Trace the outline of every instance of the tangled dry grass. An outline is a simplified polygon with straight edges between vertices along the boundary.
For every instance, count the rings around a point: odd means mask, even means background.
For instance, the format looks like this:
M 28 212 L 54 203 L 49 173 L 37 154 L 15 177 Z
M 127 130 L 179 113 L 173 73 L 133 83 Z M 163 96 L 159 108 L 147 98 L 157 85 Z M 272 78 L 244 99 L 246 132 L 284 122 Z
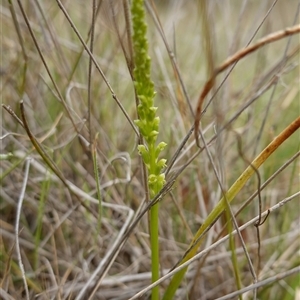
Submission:
M 88 299 L 92 288 L 101 283 L 92 299 L 129 299 L 151 284 L 149 235 L 147 213 L 131 226 L 145 206 L 145 191 L 141 161 L 137 151 L 138 138 L 129 121 L 137 119 L 135 98 L 131 75 L 129 31 L 125 12 L 129 1 L 98 1 L 93 42 L 94 57 L 113 90 L 113 95 L 97 69 L 93 67 L 89 77 L 89 56 L 56 1 L 27 1 L 1 2 L 1 99 L 7 110 L 2 109 L 1 138 L 1 227 L 0 294 L 3 299 Z M 161 3 L 146 0 L 153 79 L 157 93 L 156 104 L 161 120 L 160 139 L 169 143 L 164 155 L 168 158 L 167 189 L 160 203 L 160 258 L 162 276 L 175 266 L 186 250 L 193 236 L 223 194 L 214 172 L 215 167 L 225 191 L 265 146 L 299 115 L 299 35 L 290 36 L 260 48 L 237 63 L 231 71 L 218 77 L 202 108 L 201 128 L 214 164 L 204 150 L 198 148 L 193 137 L 194 112 L 202 87 L 208 79 L 199 12 L 196 3 L 177 0 Z M 299 183 L 299 132 L 295 133 L 264 164 L 237 196 L 231 206 L 234 213 L 244 206 L 236 217 L 237 225 L 246 227 L 241 232 L 247 251 L 242 246 L 240 239 L 234 238 L 242 287 L 250 286 L 241 299 L 299 299 L 300 232 Z M 297 1 L 227 1 L 210 1 L 210 23 L 212 27 L 215 65 L 219 65 L 253 38 L 252 43 L 267 35 L 296 25 L 299 20 L 299 5 Z M 188 273 L 176 295 L 176 299 L 216 299 L 237 291 L 231 250 L 224 227 L 227 219 L 223 215 L 208 233 L 197 260 L 190 265 Z M 92 1 L 63 1 L 63 5 L 90 50 Z M 102 217 L 99 229 L 99 202 L 90 146 L 93 142 L 96 148 L 102 198 Z M 22 126 L 21 99 L 28 127 L 46 156 L 54 165 L 61 178 L 47 164 Z M 267 219 L 259 228 L 259 239 L 252 220 L 258 217 L 258 192 L 261 196 L 263 212 L 272 209 Z M 255 269 L 255 277 L 251 273 L 246 254 L 250 257 Z M 169 283 L 167 279 L 160 284 L 162 292 Z M 259 289 L 251 287 L 256 277 Z M 149 291 L 141 298 L 149 299 Z

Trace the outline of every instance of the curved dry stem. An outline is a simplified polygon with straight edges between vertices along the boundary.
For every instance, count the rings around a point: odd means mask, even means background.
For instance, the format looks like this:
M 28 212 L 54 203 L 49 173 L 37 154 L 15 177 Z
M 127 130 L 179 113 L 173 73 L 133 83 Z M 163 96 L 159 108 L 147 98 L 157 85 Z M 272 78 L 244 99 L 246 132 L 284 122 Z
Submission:
M 300 117 L 298 117 L 273 140 L 253 161 L 235 182 L 228 191 L 225 196 L 221 199 L 208 216 L 199 229 L 189 247 L 185 253 L 182 258 L 175 267 L 184 263 L 196 255 L 197 250 L 201 244 L 204 236 L 208 231 L 215 223 L 224 211 L 226 208 L 226 198 L 229 203 L 233 202 L 232 201 L 245 184 L 254 173 L 254 168 L 258 169 L 273 152 L 286 140 L 300 127 Z M 187 270 L 187 267 L 175 274 L 170 283 L 167 289 L 163 299 L 172 299 L 185 274 Z
M 19 231 L 20 219 L 23 201 L 24 200 L 25 192 L 28 180 L 29 171 L 30 165 L 30 158 L 26 160 L 24 177 L 22 189 L 20 193 L 17 209 L 16 220 L 15 230 L 16 244 L 16 248 L 20 270 L 21 272 L 25 290 L 26 298 L 28 300 L 30 299 L 29 293 L 24 266 L 22 260 L 20 245 L 19 240 Z
M 300 24 L 287 28 L 283 30 L 273 33 L 259 40 L 254 44 L 240 50 L 223 62 L 220 66 L 216 68 L 213 75 L 208 80 L 205 84 L 203 89 L 199 97 L 196 109 L 194 128 L 195 126 L 195 138 L 198 146 L 199 144 L 199 139 L 198 134 L 199 126 L 201 118 L 202 106 L 206 96 L 213 87 L 216 77 L 221 73 L 226 70 L 229 66 L 243 58 L 249 54 L 257 50 L 263 46 L 268 44 L 279 40 L 285 37 L 290 36 L 296 34 L 300 32 Z

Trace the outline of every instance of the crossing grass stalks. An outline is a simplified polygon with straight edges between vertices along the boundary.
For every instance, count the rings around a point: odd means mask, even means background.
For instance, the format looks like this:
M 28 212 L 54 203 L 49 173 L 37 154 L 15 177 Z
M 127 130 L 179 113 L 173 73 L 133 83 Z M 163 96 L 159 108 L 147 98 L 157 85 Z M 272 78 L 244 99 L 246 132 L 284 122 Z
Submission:
M 174 299 L 273 299 L 296 300 L 300 290 L 299 173 L 299 130 L 288 137 L 260 167 L 254 163 L 256 157 L 299 117 L 299 16 L 299 4 L 297 0 L 285 1 L 207 1 L 204 9 L 198 1 L 145 1 L 148 45 L 151 59 L 151 78 L 156 92 L 155 103 L 160 121 L 159 140 L 168 143 L 162 154 L 167 160 L 164 188 L 154 192 L 148 189 L 145 166 L 138 151 L 138 145 L 143 143 L 136 125 L 138 104 L 133 82 L 134 70 L 130 1 L 27 1 L 5 1 L 1 3 L 1 118 L 0 271 L 0 296 L 6 299 L 150 299 L 152 287 L 159 284 L 155 298 Z M 151 283 L 151 248 L 149 228 L 150 211 L 158 201 L 159 281 Z M 247 167 L 253 174 L 233 198 L 230 189 Z M 202 21 L 203 12 L 208 16 L 206 23 Z M 169 294 L 170 282 L 175 291 Z M 174 278 L 183 277 L 173 285 Z M 217 211 L 218 218 L 210 218 Z

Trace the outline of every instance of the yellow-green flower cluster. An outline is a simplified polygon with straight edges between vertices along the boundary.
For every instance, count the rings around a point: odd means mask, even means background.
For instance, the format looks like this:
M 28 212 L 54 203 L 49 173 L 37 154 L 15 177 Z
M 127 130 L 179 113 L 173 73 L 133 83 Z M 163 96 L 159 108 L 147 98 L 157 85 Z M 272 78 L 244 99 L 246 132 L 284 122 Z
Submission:
M 143 0 L 135 0 L 132 3 L 131 13 L 132 11 L 133 37 L 134 61 L 135 66 L 134 73 L 135 87 L 137 95 L 139 99 L 138 111 L 139 119 L 135 121 L 145 141 L 145 145 L 139 145 L 138 149 L 148 170 L 149 175 L 148 180 L 151 196 L 154 196 L 163 186 L 165 182 L 165 177 L 162 171 L 166 163 L 166 159 L 158 159 L 160 152 L 165 148 L 166 143 L 162 142 L 155 146 L 159 130 L 160 119 L 156 115 L 157 107 L 154 106 L 154 98 L 155 94 L 154 85 L 150 78 L 151 68 L 151 63 L 150 58 L 148 55 L 148 42 L 146 37 L 147 31 L 147 26 L 145 22 L 145 16 Z

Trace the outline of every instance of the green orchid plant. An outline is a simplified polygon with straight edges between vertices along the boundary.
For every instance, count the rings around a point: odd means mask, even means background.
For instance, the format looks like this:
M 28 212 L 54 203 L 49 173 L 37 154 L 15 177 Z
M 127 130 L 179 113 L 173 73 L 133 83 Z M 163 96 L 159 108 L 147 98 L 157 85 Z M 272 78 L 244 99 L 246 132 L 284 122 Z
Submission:
M 131 10 L 132 15 L 133 35 L 134 65 L 134 81 L 136 93 L 139 100 L 138 111 L 138 115 L 139 119 L 135 120 L 135 124 L 139 127 L 140 133 L 144 140 L 144 144 L 138 146 L 138 150 L 146 166 L 148 173 L 148 182 L 150 197 L 153 198 L 161 190 L 165 183 L 165 174 L 162 172 L 166 165 L 166 159 L 159 159 L 159 156 L 167 144 L 163 142 L 156 145 L 157 138 L 159 133 L 159 127 L 160 119 L 156 115 L 157 109 L 154 105 L 154 100 L 155 94 L 154 85 L 150 77 L 151 65 L 151 61 L 148 55 L 147 26 L 145 22 L 145 17 L 144 4 L 142 0 L 133 0 Z M 150 216 L 150 229 L 152 269 L 152 282 L 159 280 L 159 254 L 158 231 L 158 221 L 159 203 L 151 207 Z M 159 299 L 159 291 L 158 286 L 152 289 L 152 299 Z

